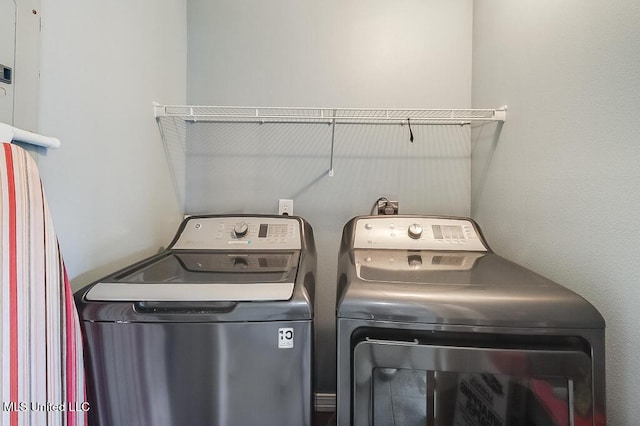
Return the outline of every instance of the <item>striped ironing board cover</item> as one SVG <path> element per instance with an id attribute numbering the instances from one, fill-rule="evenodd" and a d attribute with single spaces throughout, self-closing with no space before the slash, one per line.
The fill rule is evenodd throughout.
<path id="1" fill-rule="evenodd" d="M 3 143 L 0 152 L 0 174 L 1 194 L 0 207 L 1 225 L 0 270 L 2 275 L 1 312 L 0 322 L 2 366 L 1 373 L 2 393 L 2 408 L 0 422 L 2 426 L 43 425 L 51 426 L 58 425 L 78 426 L 86 424 L 88 406 L 86 402 L 81 334 L 73 296 L 52 224 L 36 164 L 26 151 L 15 145 Z"/>

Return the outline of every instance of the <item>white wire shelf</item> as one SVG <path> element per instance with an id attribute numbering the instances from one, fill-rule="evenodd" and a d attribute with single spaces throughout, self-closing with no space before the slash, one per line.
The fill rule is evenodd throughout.
<path id="1" fill-rule="evenodd" d="M 154 103 L 154 114 L 164 138 L 165 133 L 162 122 L 167 118 L 175 124 L 175 120 L 181 120 L 186 123 L 252 123 L 263 124 L 267 123 L 284 124 L 324 124 L 332 125 L 329 176 L 334 176 L 334 150 L 336 125 L 342 124 L 363 125 L 409 125 L 409 129 L 413 125 L 468 125 L 474 123 L 505 122 L 506 118 L 507 105 L 494 109 L 382 109 L 291 107 L 210 106 L 166 105 Z M 410 139 L 413 143 L 413 134 Z"/>
<path id="2" fill-rule="evenodd" d="M 154 104 L 154 114 L 156 118 L 165 117 L 179 118 L 191 122 L 261 123 L 306 123 L 315 124 L 319 123 L 334 124 L 407 124 L 408 120 L 412 124 L 419 125 L 458 124 L 462 125 L 477 122 L 504 122 L 506 118 L 506 105 L 496 109 L 374 109 L 340 108 L 286 107 L 213 106 L 190 106 Z"/>

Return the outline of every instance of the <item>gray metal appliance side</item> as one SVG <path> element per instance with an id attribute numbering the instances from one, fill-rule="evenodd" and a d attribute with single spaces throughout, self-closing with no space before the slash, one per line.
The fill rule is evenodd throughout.
<path id="1" fill-rule="evenodd" d="M 299 222 L 302 241 L 296 278 L 292 297 L 286 301 L 244 302 L 213 302 L 194 304 L 183 304 L 175 303 L 170 307 L 154 309 L 144 309 L 139 303 L 125 302 L 105 302 L 87 301 L 85 296 L 92 286 L 100 282 L 108 282 L 155 261 L 168 254 L 189 220 L 205 217 L 217 217 L 222 215 L 207 215 L 205 216 L 191 216 L 182 222 L 171 244 L 161 253 L 151 256 L 108 275 L 76 291 L 74 297 L 80 320 L 85 321 L 170 322 L 211 322 L 304 320 L 313 318 L 314 312 L 317 260 L 317 256 L 313 231 L 309 223 L 301 217 L 289 216 Z M 283 216 L 255 215 L 234 215 L 234 217 L 249 217 L 280 218 Z"/>
<path id="2" fill-rule="evenodd" d="M 352 426 L 352 391 L 353 371 L 352 360 L 355 346 L 367 338 L 410 340 L 414 338 L 429 340 L 434 335 L 446 336 L 460 345 L 473 344 L 476 337 L 499 338 L 507 343 L 514 339 L 538 339 L 542 342 L 556 338 L 582 338 L 585 343 L 584 351 L 592 359 L 592 392 L 593 410 L 602 418 L 606 418 L 606 389 L 605 385 L 606 375 L 605 332 L 604 328 L 592 329 L 581 328 L 577 329 L 525 328 L 491 327 L 441 324 L 425 324 L 359 319 L 337 318 L 337 426 Z"/>
<path id="3" fill-rule="evenodd" d="M 270 321 L 255 323 L 138 323 L 88 322 L 84 324 L 90 381 L 87 390 L 91 408 L 88 419 L 96 426 L 129 425 L 151 426 L 206 425 L 234 426 L 239 425 L 310 426 L 312 415 L 312 324 L 310 320 L 300 321 Z M 294 339 L 289 347 L 279 346 L 279 332 L 289 330 Z"/>

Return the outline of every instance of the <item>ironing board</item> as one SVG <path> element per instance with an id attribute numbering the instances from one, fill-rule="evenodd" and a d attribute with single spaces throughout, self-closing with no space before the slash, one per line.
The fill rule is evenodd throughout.
<path id="1" fill-rule="evenodd" d="M 49 213 L 36 164 L 28 153 L 17 145 L 2 142 L 0 152 L 0 185 L 1 189 L 0 210 L 0 268 L 2 287 L 0 298 L 1 305 L 0 328 L 2 364 L 0 375 L 2 408 L 0 422 L 4 426 L 24 426 L 55 425 L 80 426 L 85 424 L 89 407 L 86 403 L 81 333 L 72 293 Z"/>

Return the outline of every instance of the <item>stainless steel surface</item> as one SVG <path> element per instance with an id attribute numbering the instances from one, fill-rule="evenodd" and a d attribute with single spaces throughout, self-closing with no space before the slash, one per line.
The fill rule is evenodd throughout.
<path id="1" fill-rule="evenodd" d="M 354 260 L 361 257 L 359 252 L 342 253 L 341 265 L 348 264 L 341 272 L 338 286 L 341 290 L 337 315 L 342 318 L 412 321 L 424 323 L 528 327 L 603 328 L 605 322 L 591 304 L 573 292 L 543 277 L 492 253 L 488 253 L 477 259 L 471 269 L 438 271 L 414 263 L 410 272 L 402 273 L 393 267 L 376 269 L 363 265 L 355 264 Z M 393 256 L 394 264 L 410 265 L 412 258 L 433 259 L 433 252 L 396 250 Z"/>
<path id="2" fill-rule="evenodd" d="M 309 425 L 312 411 L 311 384 L 311 346 L 312 330 L 310 321 L 281 321 L 254 323 L 203 323 L 186 325 L 174 323 L 145 323 L 85 322 L 84 327 L 90 364 L 91 419 L 93 425 L 122 426 L 274 425 Z M 278 333 L 280 328 L 293 328 L 294 348 L 278 348 Z"/>
<path id="3" fill-rule="evenodd" d="M 414 369 L 414 361 L 439 360 L 433 367 L 447 367 L 448 363 L 454 363 L 458 352 L 448 348 L 439 348 L 437 343 L 423 345 L 419 343 L 444 332 L 453 347 L 481 348 L 459 365 L 462 371 L 492 370 L 477 354 L 496 350 L 505 354 L 520 347 L 499 346 L 507 343 L 524 345 L 518 338 L 525 339 L 530 348 L 545 343 L 543 350 L 551 357 L 563 358 L 562 338 L 576 339 L 581 342 L 580 363 L 589 362 L 591 373 L 588 379 L 594 418 L 603 419 L 605 414 L 604 320 L 594 307 L 581 297 L 565 288 L 491 252 L 476 225 L 470 219 L 398 217 L 394 223 L 420 223 L 443 220 L 462 220 L 470 223 L 485 251 L 467 251 L 454 244 L 451 250 L 415 249 L 415 240 L 408 233 L 391 235 L 387 218 L 381 219 L 374 216 L 355 218 L 345 225 L 338 263 L 337 324 L 338 379 L 337 386 L 337 416 L 339 425 L 366 424 L 371 412 L 372 379 L 375 368 Z M 388 364 L 366 360 L 367 356 L 358 355 L 365 346 L 371 355 L 389 356 Z M 386 229 L 376 234 L 382 241 L 364 239 L 357 234 L 374 229 Z M 417 344 L 387 345 L 383 341 L 396 339 L 399 334 L 407 341 L 416 340 Z M 467 230 L 447 229 L 451 236 L 463 235 Z M 397 235 L 406 235 L 407 246 L 397 243 Z M 367 403 L 354 399 L 354 394 L 366 395 Z M 353 413 L 354 403 L 358 407 L 369 404 L 365 410 Z M 358 386 L 368 386 L 368 391 L 357 391 Z M 363 336 L 375 338 L 365 344 Z M 367 377 L 363 385 L 359 382 L 361 377 Z M 434 237 L 440 236 L 434 227 Z M 571 372 L 565 369 L 563 378 Z"/>
<path id="4" fill-rule="evenodd" d="M 312 366 L 313 310 L 316 262 L 315 243 L 310 225 L 298 217 L 246 216 L 189 217 L 183 222 L 174 241 L 165 252 L 132 265 L 76 293 L 76 300 L 86 340 L 89 376 L 88 393 L 92 408 L 90 415 L 94 425 L 222 425 L 311 425 L 312 411 Z M 261 282 L 271 284 L 294 283 L 289 300 L 230 300 L 224 297 L 197 300 L 198 290 L 190 294 L 189 288 L 210 284 L 220 284 L 255 289 Z M 106 293 L 104 300 L 87 300 L 87 294 L 100 283 L 151 287 L 143 292 L 147 297 L 122 300 Z M 153 296 L 158 285 L 177 289 L 169 301 Z M 247 223 L 248 229 L 244 236 L 236 237 L 233 228 L 238 223 Z M 224 238 L 218 238 L 219 229 L 223 229 Z"/>

